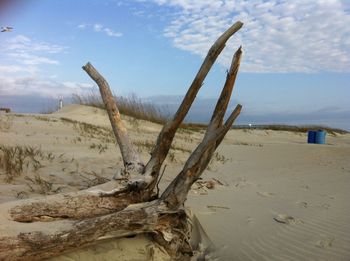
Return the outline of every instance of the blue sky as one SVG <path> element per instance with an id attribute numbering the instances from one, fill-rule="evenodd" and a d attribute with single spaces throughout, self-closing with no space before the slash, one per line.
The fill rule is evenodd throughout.
<path id="1" fill-rule="evenodd" d="M 177 105 L 190 84 L 210 46 L 221 33 L 237 20 L 241 20 L 245 25 L 230 41 L 206 80 L 199 94 L 196 106 L 192 112 L 192 119 L 206 120 L 222 86 L 232 53 L 242 44 L 244 51 L 240 73 L 237 80 L 233 100 L 243 104 L 244 110 L 239 123 L 266 123 L 321 124 L 350 129 L 350 1 L 322 0 L 317 1 L 299 0 L 292 1 L 234 0 L 114 0 L 79 0 L 71 1 L 17 0 L 15 5 L 5 4 L 15 2 L 0 0 L 0 25 L 14 27 L 11 33 L 0 33 L 0 106 L 12 106 L 18 111 L 29 111 L 38 109 L 34 104 L 47 105 L 48 101 L 92 90 L 94 84 L 80 67 L 89 61 L 106 77 L 116 95 L 128 95 L 132 93 L 160 105 L 166 104 L 171 108 Z"/>

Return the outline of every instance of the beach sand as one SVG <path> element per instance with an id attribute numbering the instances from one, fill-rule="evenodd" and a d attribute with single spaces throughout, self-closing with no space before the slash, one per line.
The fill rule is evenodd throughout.
<path id="1" fill-rule="evenodd" d="M 186 205 L 195 214 L 216 249 L 208 255 L 208 260 L 350 260 L 350 226 L 349 222 L 350 210 L 350 134 L 327 135 L 326 145 L 306 144 L 306 133 L 258 130 L 231 130 L 221 144 L 208 168 L 190 192 Z M 86 106 L 70 105 L 53 114 L 0 114 L 0 146 L 28 146 L 36 148 L 39 165 L 29 161 L 21 175 L 6 183 L 5 169 L 0 168 L 0 202 L 10 201 L 63 192 L 76 191 L 109 180 L 122 165 L 121 155 L 114 141 L 107 115 L 102 110 Z M 144 236 L 140 235 L 133 238 L 113 239 L 57 257 L 51 260 L 153 260 L 167 260 L 167 255 Z M 181 169 L 191 152 L 199 143 L 204 131 L 179 130 L 171 150 L 165 163 L 167 167 L 160 186 L 162 190 Z M 146 162 L 151 148 L 162 126 L 128 117 L 123 117 L 131 137 Z"/>

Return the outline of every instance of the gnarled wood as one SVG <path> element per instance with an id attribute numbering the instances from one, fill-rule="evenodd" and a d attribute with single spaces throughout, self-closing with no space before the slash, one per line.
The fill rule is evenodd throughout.
<path id="1" fill-rule="evenodd" d="M 234 121 L 238 116 L 242 107 L 241 105 L 237 105 L 235 109 L 231 114 L 224 125 L 222 124 L 232 92 L 239 67 L 242 53 L 241 46 L 235 53 L 223 88 L 215 108 L 206 132 L 202 141 L 186 162 L 182 171 L 165 190 L 162 196 L 163 200 L 168 203 L 168 208 L 175 209 L 183 204 L 192 185 L 196 181 L 207 166 L 213 154 L 225 135 L 232 125 Z"/>
<path id="2" fill-rule="evenodd" d="M 108 114 L 113 130 L 115 136 L 119 145 L 124 163 L 124 167 L 128 170 L 134 169 L 142 174 L 144 166 L 138 154 L 134 148 L 128 136 L 127 131 L 121 119 L 119 111 L 116 104 L 115 98 L 114 98 L 107 82 L 101 74 L 93 67 L 91 63 L 87 63 L 86 65 L 82 67 L 87 73 L 97 84 L 100 90 L 101 96 L 106 107 Z"/>
<path id="3" fill-rule="evenodd" d="M 9 213 L 12 220 L 22 222 L 32 222 L 40 220 L 40 217 L 44 217 L 54 219 L 84 219 L 107 214 L 122 210 L 128 206 L 128 205 L 149 200 L 149 194 L 141 191 L 131 191 L 129 183 L 124 183 L 113 179 L 112 181 L 80 191 L 76 192 L 52 195 L 33 199 L 27 199 L 16 202 L 16 205 L 8 210 Z M 114 192 L 111 196 L 107 193 L 111 191 Z"/>
<path id="4" fill-rule="evenodd" d="M 168 153 L 176 132 L 182 122 L 187 114 L 199 90 L 203 84 L 203 82 L 215 61 L 224 48 L 226 43 L 230 37 L 240 29 L 243 25 L 243 23 L 239 21 L 234 24 L 217 39 L 210 49 L 199 70 L 187 92 L 181 104 L 172 120 L 165 124 L 157 139 L 156 146 L 151 154 L 151 158 L 146 166 L 146 175 L 150 175 L 154 181 L 157 179 L 159 174 L 160 169 Z M 151 188 L 153 188 L 155 184 L 153 181 Z"/>
<path id="5" fill-rule="evenodd" d="M 231 127 L 234 121 L 238 116 L 240 112 L 242 107 L 241 105 L 237 105 L 235 109 L 231 114 L 224 125 L 211 132 L 207 132 L 202 141 L 189 158 L 186 162 L 184 167 L 180 174 L 174 179 L 166 189 L 160 198 L 165 202 L 166 202 L 169 209 L 177 209 L 184 204 L 188 193 L 192 185 L 200 176 L 207 166 L 217 146 L 217 142 L 220 141 L 220 143 L 227 132 Z"/>
<path id="6" fill-rule="evenodd" d="M 209 126 L 208 131 L 210 131 L 214 128 L 221 126 L 231 97 L 235 82 L 240 64 L 241 57 L 242 53 L 241 46 L 235 53 L 229 70 L 227 73 L 227 75 L 225 83 L 219 98 L 213 113 Z"/>
<path id="7" fill-rule="evenodd" d="M 76 221 L 72 220 L 46 220 L 47 222 L 38 225 L 38 222 L 30 223 L 21 223 L 8 220 L 3 222 L 1 226 L 9 226 L 13 231 L 6 231 L 7 235 L 0 233 L 0 260 L 40 260 L 52 256 L 58 255 L 64 252 L 94 243 L 105 238 L 133 235 L 140 233 L 148 233 L 161 234 L 173 228 L 183 229 L 183 220 L 177 219 L 182 212 L 169 212 L 163 202 L 156 200 L 150 203 L 143 203 L 131 205 L 123 210 L 106 215 Z M 6 207 L 13 205 L 13 202 L 2 204 Z M 40 226 L 45 226 L 45 230 L 40 232 Z M 180 236 L 175 233 L 172 235 L 173 239 Z M 43 217 L 41 221 L 46 221 Z"/>
<path id="8" fill-rule="evenodd" d="M 156 146 L 145 168 L 138 155 L 132 146 L 120 117 L 118 109 L 107 82 L 89 62 L 83 68 L 98 85 L 110 119 L 115 135 L 123 156 L 124 168 L 116 178 L 104 184 L 74 193 L 61 194 L 0 204 L 4 214 L 0 219 L 0 260 L 36 260 L 57 255 L 63 252 L 91 244 L 107 237 L 118 237 L 132 234 L 145 233 L 152 235 L 153 239 L 165 248 L 174 259 L 182 260 L 186 256 L 191 255 L 192 251 L 188 238 L 190 229 L 183 206 L 191 186 L 200 176 L 207 166 L 214 152 L 241 111 L 242 106 L 238 105 L 223 125 L 224 118 L 229 102 L 239 67 L 242 52 L 240 47 L 235 54 L 223 88 L 204 137 L 202 141 L 187 160 L 182 170 L 169 185 L 159 198 L 154 198 L 154 189 L 159 173 L 160 168 L 168 152 L 176 131 L 189 110 L 208 72 L 230 37 L 242 27 L 242 22 L 237 22 L 224 33 L 212 46 L 173 119 L 165 125 L 158 137 Z"/>

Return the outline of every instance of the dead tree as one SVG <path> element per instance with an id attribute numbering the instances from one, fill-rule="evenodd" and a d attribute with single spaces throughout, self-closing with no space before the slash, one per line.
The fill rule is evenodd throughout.
<path id="1" fill-rule="evenodd" d="M 241 111 L 241 105 L 237 105 L 224 123 L 224 119 L 239 67 L 242 52 L 240 47 L 235 53 L 225 83 L 202 141 L 190 156 L 179 173 L 159 197 L 154 190 L 159 178 L 161 167 L 168 153 L 176 132 L 189 110 L 206 76 L 230 37 L 242 27 L 243 23 L 237 22 L 219 37 L 210 49 L 182 102 L 172 120 L 166 123 L 159 135 L 155 147 L 147 164 L 143 163 L 132 145 L 107 82 L 89 62 L 83 68 L 87 73 L 99 86 L 102 98 L 105 104 L 114 133 L 122 155 L 124 166 L 115 178 L 104 184 L 74 193 L 58 194 L 45 197 L 8 202 L 0 205 L 4 215 L 0 216 L 0 260 L 36 260 L 62 254 L 60 253 L 95 243 L 101 239 L 109 236 L 118 237 L 140 233 L 147 233 L 159 244 L 165 248 L 174 259 L 182 259 L 193 254 L 188 238 L 190 228 L 187 219 L 183 206 L 190 188 L 206 168 L 215 150 L 219 145 Z"/>

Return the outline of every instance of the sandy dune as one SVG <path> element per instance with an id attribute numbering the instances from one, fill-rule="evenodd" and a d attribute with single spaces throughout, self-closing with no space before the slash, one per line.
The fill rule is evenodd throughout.
<path id="1" fill-rule="evenodd" d="M 306 144 L 306 134 L 259 130 L 233 130 L 229 132 L 202 178 L 191 190 L 187 203 L 198 218 L 217 250 L 210 254 L 209 260 L 350 260 L 350 205 L 348 201 L 350 197 L 350 135 L 327 135 L 327 145 Z M 11 179 L 0 165 L 0 202 L 10 201 L 47 194 L 74 191 L 88 187 L 111 178 L 122 163 L 120 154 L 110 130 L 108 118 L 104 111 L 90 107 L 71 105 L 56 113 L 47 115 L 28 115 L 0 114 L 0 146 L 29 146 L 35 148 L 38 164 L 26 159 L 22 174 Z M 143 236 L 139 236 L 135 238 L 114 240 L 53 259 L 57 260 L 150 260 L 152 252 L 153 260 L 165 260 L 166 256 L 156 248 Z M 162 189 L 180 169 L 192 150 L 199 142 L 203 133 L 199 131 L 180 130 L 174 145 L 166 161 L 167 167 L 161 186 Z M 124 117 L 132 139 L 146 161 L 161 126 L 155 124 Z"/>

